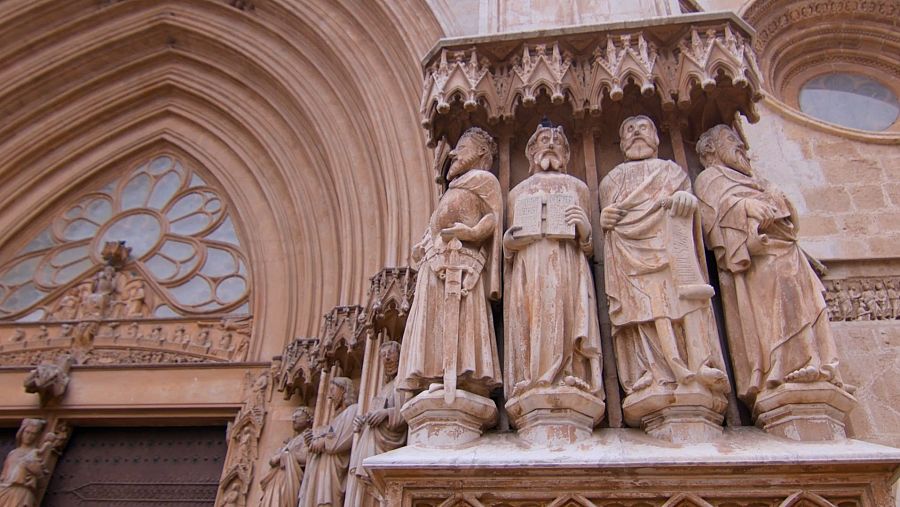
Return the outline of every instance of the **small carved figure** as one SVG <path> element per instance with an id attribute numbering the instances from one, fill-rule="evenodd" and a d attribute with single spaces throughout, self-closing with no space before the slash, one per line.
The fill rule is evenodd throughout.
<path id="1" fill-rule="evenodd" d="M 705 168 L 694 184 L 700 201 L 707 246 L 715 252 L 724 290 L 734 295 L 725 294 L 726 321 L 730 321 L 729 335 L 735 355 L 737 382 L 741 396 L 752 400 L 761 390 L 772 389 L 785 382 L 809 383 L 824 380 L 842 386 L 836 348 L 825 312 L 824 287 L 797 243 L 798 213 L 785 195 L 753 172 L 743 142 L 728 126 L 720 125 L 703 134 L 697 144 L 697 152 Z M 878 304 L 870 287 L 863 292 L 866 303 Z M 740 366 L 740 361 L 747 361 L 748 367 Z"/>
<path id="2" fill-rule="evenodd" d="M 77 318 L 80 295 L 79 289 L 76 287 L 69 290 L 61 300 L 57 308 L 52 314 L 53 320 L 73 320 Z"/>
<path id="3" fill-rule="evenodd" d="M 75 329 L 74 345 L 81 348 L 88 348 L 92 346 L 94 338 L 99 328 L 98 322 L 94 321 L 82 321 L 84 322 L 79 322 Z"/>
<path id="4" fill-rule="evenodd" d="M 45 341 L 49 339 L 49 331 L 47 326 L 45 325 L 41 325 L 39 329 L 39 332 L 37 336 L 36 335 L 36 340 L 41 341 Z"/>
<path id="5" fill-rule="evenodd" d="M 889 297 L 886 290 L 884 282 L 879 280 L 875 284 L 875 296 L 879 309 L 877 317 L 880 320 L 891 318 L 891 309 Z"/>
<path id="6" fill-rule="evenodd" d="M 202 328 L 193 342 L 194 346 L 195 345 L 208 348 L 211 346 L 211 342 L 209 338 L 210 330 L 206 328 Z"/>
<path id="7" fill-rule="evenodd" d="M 37 507 L 37 492 L 40 485 L 49 473 L 46 466 L 48 453 L 56 443 L 56 436 L 52 433 L 46 434 L 40 445 L 36 444 L 47 422 L 41 419 L 24 419 L 16 435 L 16 449 L 10 451 L 5 460 L 0 475 L 0 505 L 14 507 Z"/>
<path id="8" fill-rule="evenodd" d="M 861 320 L 877 320 L 881 314 L 881 309 L 880 302 L 876 295 L 873 285 L 871 281 L 861 281 L 860 308 L 865 308 L 860 313 Z"/>
<path id="9" fill-rule="evenodd" d="M 10 337 L 10 342 L 17 343 L 25 341 L 26 335 L 24 330 L 20 328 L 16 328 L 13 335 Z"/>
<path id="10" fill-rule="evenodd" d="M 139 330 L 139 326 L 136 322 L 132 322 L 129 326 L 129 329 L 127 338 L 135 341 L 143 337 L 142 336 Z"/>
<path id="11" fill-rule="evenodd" d="M 887 294 L 890 305 L 891 311 L 890 315 L 892 319 L 896 319 L 900 318 L 900 289 L 899 291 L 897 281 L 892 279 L 887 281 Z"/>
<path id="12" fill-rule="evenodd" d="M 260 507 L 296 507 L 300 488 L 302 481 L 307 460 L 308 451 L 306 443 L 312 422 L 313 417 L 309 407 L 299 407 L 292 415 L 292 423 L 295 434 L 293 438 L 287 441 L 269 460 L 270 469 L 260 482 L 260 486 L 263 491 Z"/>
<path id="13" fill-rule="evenodd" d="M 149 310 L 146 300 L 146 290 L 142 279 L 137 278 L 128 282 L 126 286 L 127 298 L 125 313 L 125 318 L 142 318 L 148 316 Z"/>
<path id="14" fill-rule="evenodd" d="M 593 281 L 588 260 L 593 251 L 592 230 L 586 211 L 590 206 L 589 189 L 583 181 L 566 173 L 570 155 L 569 144 L 562 127 L 538 126 L 526 146 L 530 176 L 510 191 L 507 212 L 510 227 L 503 236 L 504 256 L 507 263 L 504 305 L 506 317 L 505 335 L 507 395 L 512 399 L 533 388 L 568 385 L 602 398 L 600 347 L 600 332 Z"/>
<path id="15" fill-rule="evenodd" d="M 299 506 L 318 506 L 339 507 L 343 505 L 343 497 L 354 432 L 354 421 L 357 409 L 357 392 L 351 379 L 344 377 L 335 377 L 330 382 L 327 399 L 332 406 L 336 415 L 326 427 L 315 429 L 313 434 L 307 434 L 307 443 L 310 455 L 308 459 L 299 495 Z"/>
<path id="16" fill-rule="evenodd" d="M 603 205 L 600 220 L 605 233 L 605 278 L 620 378 L 626 393 L 630 395 L 651 387 L 676 387 L 697 381 L 714 392 L 726 392 L 728 388 L 710 304 L 713 288 L 706 283 L 702 273 L 703 249 L 699 232 L 698 200 L 692 193 L 687 173 L 674 162 L 657 158 L 659 140 L 655 125 L 647 116 L 627 118 L 620 127 L 620 145 L 627 161 L 615 167 L 600 183 L 600 200 Z"/>
<path id="17" fill-rule="evenodd" d="M 74 327 L 70 324 L 66 323 L 61 325 L 59 338 L 72 338 L 73 328 Z"/>
<path id="18" fill-rule="evenodd" d="M 839 310 L 840 320 L 847 321 L 856 320 L 856 310 L 852 300 L 848 292 L 839 279 L 834 281 L 835 296 Z"/>
<path id="19" fill-rule="evenodd" d="M 32 370 L 26 378 L 24 382 L 25 391 L 29 393 L 38 393 L 42 407 L 52 400 L 60 398 L 65 393 L 69 380 L 69 373 L 73 360 L 71 356 L 67 354 L 62 354 L 57 359 L 55 363 L 42 363 Z"/>
<path id="20" fill-rule="evenodd" d="M 171 342 L 178 344 L 186 344 L 190 342 L 190 336 L 186 334 L 186 330 L 184 326 L 179 325 L 175 329 L 172 338 Z"/>
<path id="21" fill-rule="evenodd" d="M 166 339 L 162 326 L 157 325 L 152 328 L 149 338 L 150 340 L 158 342 L 161 344 L 165 343 Z"/>
<path id="22" fill-rule="evenodd" d="M 500 233 L 502 226 L 502 201 L 499 182 L 489 171 L 497 148 L 489 134 L 477 127 L 465 132 L 450 155 L 452 162 L 448 171 L 449 187 L 440 200 L 422 240 L 413 249 L 413 260 L 420 263 L 415 296 L 405 329 L 398 376 L 397 388 L 415 392 L 443 386 L 445 399 L 449 402 L 455 398 L 456 387 L 483 397 L 502 382 L 492 316 L 489 300 L 500 298 Z"/>
<path id="23" fill-rule="evenodd" d="M 354 431 L 360 434 L 352 454 L 349 467 L 350 480 L 354 482 L 354 487 L 348 487 L 346 500 L 344 505 L 348 507 L 372 507 L 376 506 L 375 497 L 367 490 L 371 482 L 368 472 L 361 466 L 364 459 L 396 449 L 406 444 L 407 424 L 401 414 L 400 410 L 406 398 L 405 393 L 394 389 L 400 354 L 400 344 L 394 341 L 388 341 L 381 346 L 379 353 L 383 368 L 384 383 L 369 405 L 370 409 L 366 414 L 361 414 L 354 419 Z"/>
<path id="24" fill-rule="evenodd" d="M 230 331 L 225 331 L 220 335 L 219 341 L 218 348 L 225 351 L 229 350 L 232 344 L 233 338 L 233 333 Z"/>

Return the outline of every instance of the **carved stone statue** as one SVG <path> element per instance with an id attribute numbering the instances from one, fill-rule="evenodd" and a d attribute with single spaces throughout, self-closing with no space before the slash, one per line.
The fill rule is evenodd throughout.
<path id="1" fill-rule="evenodd" d="M 16 448 L 9 452 L 4 462 L 0 479 L 0 505 L 20 507 L 36 507 L 38 489 L 41 482 L 49 473 L 46 466 L 47 454 L 57 442 L 54 433 L 48 433 L 38 446 L 38 440 L 46 424 L 43 419 L 24 419 L 16 435 Z"/>
<path id="2" fill-rule="evenodd" d="M 313 434 L 307 434 L 309 455 L 299 495 L 299 505 L 310 507 L 342 507 L 346 484 L 346 480 L 355 426 L 357 392 L 351 380 L 345 377 L 335 377 L 330 382 L 327 399 L 336 414 L 327 427 L 315 429 Z"/>
<path id="3" fill-rule="evenodd" d="M 45 405 L 52 400 L 60 398 L 65 392 L 69 382 L 69 371 L 73 362 L 73 358 L 69 354 L 64 354 L 59 356 L 55 363 L 48 363 L 40 364 L 29 373 L 24 382 L 25 391 L 29 393 L 39 393 L 41 407 Z"/>
<path id="4" fill-rule="evenodd" d="M 568 141 L 562 128 L 539 125 L 526 147 L 530 176 L 510 191 L 507 212 L 510 227 L 503 237 L 504 253 L 507 263 L 504 305 L 505 309 L 505 328 L 507 408 L 523 438 L 547 434 L 531 427 L 524 419 L 535 410 L 543 411 L 543 416 L 529 418 L 546 420 L 551 411 L 563 416 L 562 411 L 553 409 L 552 398 L 566 397 L 559 408 L 581 414 L 581 436 L 586 436 L 603 415 L 599 325 L 594 287 L 588 261 L 593 249 L 592 229 L 586 212 L 590 205 L 589 189 L 584 182 L 566 173 L 570 152 Z M 573 420 L 561 420 L 559 430 L 573 427 Z"/>
<path id="5" fill-rule="evenodd" d="M 308 453 L 306 441 L 313 418 L 311 411 L 306 407 L 300 407 L 292 414 L 292 423 L 295 434 L 293 438 L 287 441 L 269 460 L 270 469 L 260 482 L 263 495 L 259 507 L 296 507 L 301 483 L 303 478 Z"/>
<path id="6" fill-rule="evenodd" d="M 143 280 L 139 279 L 133 279 L 127 283 L 126 288 L 127 301 L 125 311 L 125 318 L 142 318 L 149 315 L 149 308 L 146 301 L 146 292 Z"/>
<path id="7" fill-rule="evenodd" d="M 60 301 L 58 306 L 51 315 L 54 320 L 72 320 L 76 318 L 80 299 L 80 293 L 78 288 L 71 288 Z"/>
<path id="8" fill-rule="evenodd" d="M 405 444 L 407 433 L 407 424 L 400 411 L 406 396 L 404 392 L 394 389 L 400 354 L 400 344 L 394 341 L 388 341 L 381 346 L 379 353 L 383 368 L 384 384 L 370 403 L 370 409 L 366 414 L 358 415 L 354 421 L 355 429 L 360 435 L 352 454 L 349 468 L 350 480 L 355 483 L 353 488 L 349 488 L 344 507 L 374 507 L 376 503 L 375 499 L 369 491 L 370 480 L 368 472 L 361 466 L 364 459 L 399 448 Z"/>
<path id="9" fill-rule="evenodd" d="M 703 134 L 697 144 L 697 152 L 705 169 L 696 179 L 695 188 L 700 200 L 706 246 L 715 252 L 720 275 L 727 326 L 739 395 L 752 407 L 762 397 L 768 400 L 771 392 L 786 383 L 814 387 L 809 403 L 828 403 L 815 393 L 844 387 L 838 368 L 839 362 L 826 311 L 823 286 L 797 242 L 798 216 L 796 209 L 783 193 L 753 172 L 743 143 L 735 132 L 725 125 L 719 125 Z M 869 310 L 875 315 L 882 313 L 870 284 L 863 289 L 863 299 L 872 301 Z M 802 438 L 808 433 L 795 419 L 787 424 L 800 430 L 795 436 Z M 849 403 L 850 396 L 834 398 Z M 753 412 L 761 413 L 759 405 Z"/>
<path id="10" fill-rule="evenodd" d="M 485 131 L 474 127 L 465 132 L 450 155 L 452 162 L 448 171 L 449 187 L 440 200 L 422 240 L 413 248 L 413 260 L 420 263 L 415 294 L 406 325 L 397 380 L 397 389 L 415 392 L 429 390 L 425 394 L 410 401 L 413 412 L 403 414 L 409 421 L 427 407 L 438 408 L 431 399 L 442 395 L 444 404 L 471 416 L 480 411 L 485 425 L 491 424 L 496 419 L 496 407 L 486 396 L 502 382 L 493 323 L 489 300 L 500 298 L 500 236 L 502 228 L 502 200 L 499 182 L 489 171 L 497 147 Z M 464 439 L 480 435 L 480 428 L 467 428 Z M 417 439 L 419 424 L 411 424 L 411 439 Z"/>
<path id="11" fill-rule="evenodd" d="M 625 120 L 620 127 L 620 145 L 626 160 L 604 177 L 600 185 L 601 226 L 604 230 L 605 279 L 620 381 L 626 393 L 623 409 L 627 424 L 642 425 L 650 434 L 675 440 L 700 440 L 720 434 L 728 387 L 710 303 L 714 289 L 705 280 L 697 198 L 692 193 L 687 173 L 675 163 L 657 158 L 659 139 L 655 125 L 647 116 L 635 116 Z M 677 417 L 690 411 L 693 417 Z"/>

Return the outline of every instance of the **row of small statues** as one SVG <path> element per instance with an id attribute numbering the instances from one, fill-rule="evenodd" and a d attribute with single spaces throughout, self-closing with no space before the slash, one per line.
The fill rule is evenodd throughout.
<path id="1" fill-rule="evenodd" d="M 442 434 L 439 420 L 452 418 L 455 409 L 465 421 L 481 420 L 484 430 L 496 422 L 496 405 L 487 396 L 503 385 L 511 422 L 526 441 L 541 442 L 534 420 L 547 429 L 557 417 L 561 426 L 580 426 L 588 434 L 603 416 L 602 348 L 596 299 L 589 258 L 593 253 L 594 235 L 588 215 L 591 193 L 582 181 L 566 173 L 570 147 L 561 127 L 540 125 L 526 146 L 531 176 L 510 191 L 505 219 L 500 184 L 490 171 L 497 148 L 489 133 L 475 127 L 465 132 L 450 155 L 449 184 L 412 256 L 419 263 L 416 292 L 400 346 L 392 341 L 382 346 L 383 386 L 365 414 L 360 411 L 353 381 L 342 377 L 331 379 L 327 398 L 335 415 L 327 425 L 313 429 L 311 412 L 303 406 L 293 416 L 295 435 L 269 460 L 270 470 L 262 479 L 263 506 L 327 505 L 352 507 L 374 505 L 375 499 L 362 460 L 407 444 L 444 447 L 464 444 L 460 423 Z M 787 197 L 754 173 L 741 137 L 727 126 L 717 126 L 700 137 L 696 150 L 705 169 L 692 186 L 685 171 L 673 162 L 657 159 L 659 140 L 654 123 L 645 116 L 627 118 L 619 131 L 626 160 L 601 181 L 600 196 L 605 286 L 626 423 L 677 441 L 678 435 L 659 430 L 666 408 L 677 404 L 673 426 L 693 417 L 713 427 L 720 425 L 730 387 L 711 306 L 713 288 L 706 282 L 703 238 L 716 255 L 739 395 L 751 405 L 787 385 L 812 387 L 806 398 L 789 392 L 790 403 L 818 403 L 839 391 L 852 400 L 838 370 L 838 359 L 826 312 L 824 288 L 797 243 L 798 215 Z M 499 299 L 503 300 L 506 361 L 502 378 L 490 301 Z M 423 420 L 430 422 L 424 432 L 415 427 Z M 788 410 L 786 424 L 797 423 Z"/>
<path id="2" fill-rule="evenodd" d="M 143 279 L 122 272 L 110 265 L 105 265 L 94 277 L 69 290 L 59 301 L 55 308 L 50 311 L 50 319 L 59 321 L 85 319 L 118 318 L 142 318 L 150 316 L 150 307 L 147 300 L 148 296 Z"/>
<path id="3" fill-rule="evenodd" d="M 840 280 L 830 281 L 831 288 L 826 293 L 825 297 L 828 307 L 829 316 L 832 321 L 877 320 L 887 320 L 900 319 L 900 281 L 892 279 L 885 280 L 863 280 L 856 283 L 846 283 Z"/>

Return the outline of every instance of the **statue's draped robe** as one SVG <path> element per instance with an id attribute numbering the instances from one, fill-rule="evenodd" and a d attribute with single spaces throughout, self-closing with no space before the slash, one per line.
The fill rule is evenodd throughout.
<path id="1" fill-rule="evenodd" d="M 351 457 L 349 472 L 355 479 L 357 483 L 351 495 L 349 491 L 345 503 L 345 507 L 363 507 L 375 505 L 373 497 L 365 495 L 366 488 L 361 486 L 369 482 L 369 473 L 361 466 L 364 459 L 396 449 L 405 444 L 407 435 L 407 424 L 400 411 L 406 396 L 402 392 L 395 389 L 396 377 L 383 386 L 375 397 L 371 400 L 369 411 L 380 409 L 388 409 L 388 418 L 379 426 L 364 425 Z"/>
<path id="2" fill-rule="evenodd" d="M 604 252 L 605 282 L 620 379 L 626 392 L 630 394 L 636 381 L 649 370 L 657 382 L 674 382 L 674 377 L 663 357 L 654 323 L 656 319 L 667 318 L 676 323 L 693 311 L 704 311 L 702 331 L 709 343 L 717 341 L 708 299 L 682 299 L 679 295 L 669 251 L 669 210 L 658 204 L 661 200 L 670 199 L 676 191 L 692 191 L 688 175 L 679 165 L 667 160 L 650 159 L 623 163 L 617 166 L 600 182 L 600 208 L 613 206 L 627 212 L 613 229 L 605 232 Z M 694 252 L 699 267 L 703 254 L 698 213 L 695 217 Z M 675 331 L 679 341 L 684 341 L 683 331 L 677 325 Z"/>
<path id="3" fill-rule="evenodd" d="M 304 475 L 299 495 L 300 500 L 299 505 L 305 507 L 341 507 L 346 485 L 346 479 L 353 439 L 353 421 L 357 413 L 357 403 L 347 407 L 337 415 L 333 419 L 326 431 L 325 446 L 324 451 L 318 454 L 310 453 Z"/>
<path id="4" fill-rule="evenodd" d="M 700 173 L 694 185 L 700 202 L 706 245 L 714 251 L 718 265 L 726 319 L 740 394 L 744 397 L 753 396 L 768 381 L 780 383 L 785 375 L 812 362 L 837 366 L 837 356 L 827 317 L 822 285 L 797 243 L 796 231 L 791 219 L 793 208 L 785 196 L 767 182 L 750 177 L 725 166 L 711 166 Z M 776 220 L 764 231 L 759 230 L 759 222 L 747 216 L 747 204 L 750 199 L 766 202 L 776 210 Z M 805 351 L 811 347 L 821 356 L 813 359 Z"/>
<path id="5" fill-rule="evenodd" d="M 502 200 L 499 181 L 488 171 L 474 169 L 451 181 L 448 192 L 464 192 L 470 203 L 482 209 L 480 216 L 490 213 L 494 214 L 495 224 L 492 236 L 478 244 L 463 243 L 463 248 L 485 259 L 484 267 L 471 289 L 461 298 L 458 321 L 457 366 L 458 387 L 483 395 L 502 383 L 492 313 L 487 300 L 500 298 L 500 247 L 502 239 Z M 419 266 L 415 294 L 405 329 L 397 379 L 397 389 L 412 391 L 426 390 L 431 383 L 443 383 L 444 313 L 447 309 L 444 283 L 430 262 L 423 260 Z M 425 257 L 445 245 L 439 233 L 441 221 L 451 222 L 454 209 L 442 202 L 433 215 L 424 239 Z M 475 219 L 467 226 L 474 227 L 479 221 Z"/>
<path id="6" fill-rule="evenodd" d="M 264 491 L 260 507 L 296 507 L 301 483 L 307 458 L 308 451 L 302 434 L 294 437 L 278 450 L 279 465 L 271 468 L 267 474 L 260 482 L 261 486 Z"/>
<path id="7" fill-rule="evenodd" d="M 19 447 L 9 452 L 5 460 L 0 478 L 0 506 L 31 507 L 37 507 L 37 502 L 34 494 L 40 481 L 44 476 L 44 465 L 37 448 Z"/>
<path id="8" fill-rule="evenodd" d="M 568 376 L 580 378 L 588 384 L 595 395 L 603 396 L 599 367 L 591 369 L 591 357 L 600 365 L 600 337 L 594 288 L 588 258 L 592 251 L 591 238 L 555 239 L 545 237 L 537 240 L 516 252 L 506 252 L 507 268 L 504 303 L 505 325 L 506 392 L 511 399 L 517 382 L 523 391 L 533 387 L 554 385 Z M 543 171 L 531 176 L 511 190 L 508 201 L 508 225 L 515 222 L 515 203 L 519 197 L 538 194 L 572 194 L 581 208 L 587 212 L 590 208 L 589 190 L 584 182 L 572 176 L 554 171 Z"/>

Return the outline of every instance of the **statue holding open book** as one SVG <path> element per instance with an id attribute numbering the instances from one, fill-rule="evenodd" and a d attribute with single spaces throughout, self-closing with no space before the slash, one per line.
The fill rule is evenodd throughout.
<path id="1" fill-rule="evenodd" d="M 586 211 L 590 205 L 589 190 L 584 182 L 566 173 L 569 156 L 569 144 L 562 128 L 541 124 L 525 147 L 531 176 L 511 190 L 508 201 L 509 228 L 503 238 L 507 266 L 505 290 L 506 371 L 507 407 L 520 433 L 527 439 L 532 419 L 547 421 L 547 417 L 528 415 L 536 410 L 544 411 L 552 419 L 551 397 L 570 396 L 563 404 L 575 412 L 566 417 L 580 419 L 574 426 L 572 420 L 560 421 L 560 428 L 580 427 L 579 435 L 571 434 L 566 438 L 573 440 L 588 432 L 603 413 L 599 329 L 594 288 L 588 260 L 593 251 L 592 230 Z"/>

